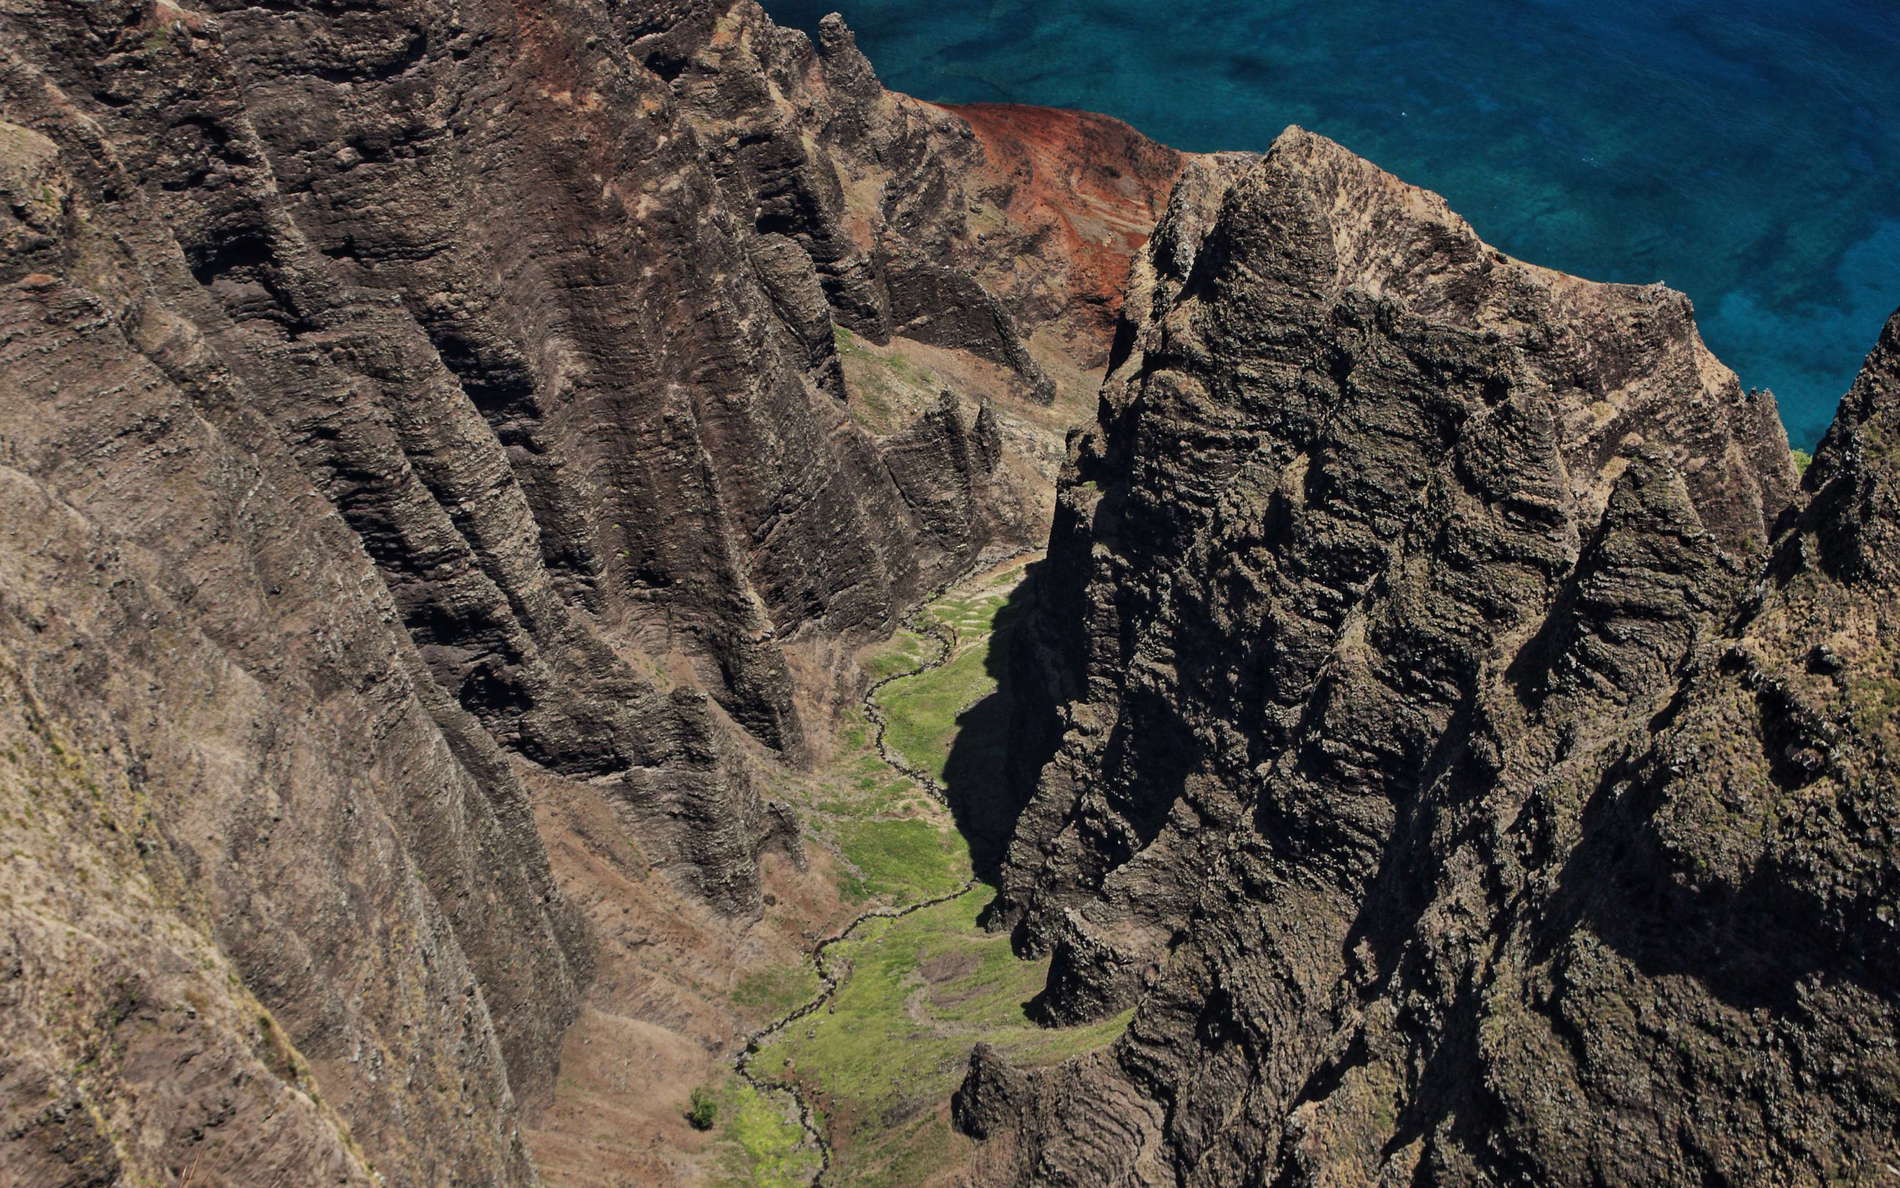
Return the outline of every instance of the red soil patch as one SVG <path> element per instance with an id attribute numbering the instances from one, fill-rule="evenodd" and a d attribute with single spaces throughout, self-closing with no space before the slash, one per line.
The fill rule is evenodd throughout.
<path id="1" fill-rule="evenodd" d="M 943 107 L 968 122 L 1010 193 L 1006 210 L 1022 226 L 1050 225 L 1063 254 L 1071 261 L 1068 280 L 1071 292 L 1111 322 L 1118 311 L 1134 254 L 1142 248 L 1166 206 L 1171 189 L 1185 167 L 1187 155 L 1151 140 L 1121 121 L 1099 114 L 1012 104 L 964 104 Z"/>

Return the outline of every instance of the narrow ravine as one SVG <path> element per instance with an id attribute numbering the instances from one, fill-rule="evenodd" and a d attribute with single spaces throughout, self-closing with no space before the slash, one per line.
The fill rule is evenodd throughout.
<path id="1" fill-rule="evenodd" d="M 886 676 L 870 685 L 862 696 L 862 708 L 874 728 L 874 744 L 879 757 L 889 766 L 922 788 L 931 796 L 948 807 L 948 790 L 932 775 L 916 768 L 887 745 L 888 719 L 875 699 L 881 690 L 898 681 L 912 679 L 943 665 L 954 655 L 958 641 L 955 628 L 932 619 L 927 613 L 929 606 L 952 587 L 946 587 L 921 605 L 911 617 L 911 629 L 934 640 L 940 649 L 937 656 L 911 670 Z"/>
<path id="2" fill-rule="evenodd" d="M 756 1091 L 769 1096 L 789 1096 L 795 1105 L 808 1142 L 819 1155 L 819 1166 L 811 1181 L 813 1188 L 822 1188 L 832 1170 L 832 1143 L 810 1100 L 797 1084 L 765 1079 L 751 1067 L 758 1054 L 784 1030 L 827 1005 L 851 972 L 849 961 L 833 967 L 829 950 L 853 937 L 870 921 L 898 919 L 963 896 L 977 884 L 973 874 L 950 892 L 898 907 L 888 906 L 868 909 L 813 947 L 810 956 L 819 978 L 819 991 L 808 1001 L 748 1035 L 733 1065 L 739 1077 Z M 937 654 L 908 670 L 888 675 L 870 684 L 862 696 L 862 708 L 874 731 L 875 749 L 882 761 L 948 808 L 947 788 L 935 777 L 912 766 L 887 744 L 888 721 L 877 701 L 878 692 L 898 681 L 913 679 L 942 666 L 954 655 L 958 641 L 955 628 L 932 619 L 928 609 L 938 600 L 979 572 L 974 568 L 925 595 L 903 626 L 938 643 Z M 1003 564 L 1019 559 L 1011 556 Z"/>
<path id="3" fill-rule="evenodd" d="M 734 1065 L 739 1077 L 761 1094 L 789 1096 L 795 1103 L 806 1138 L 819 1155 L 820 1164 L 811 1182 L 814 1188 L 821 1188 L 831 1168 L 833 1147 L 809 1100 L 795 1083 L 770 1081 L 754 1073 L 751 1063 L 767 1043 L 788 1027 L 824 1007 L 835 994 L 851 970 L 848 962 L 841 968 L 833 968 L 828 959 L 828 949 L 852 938 L 859 928 L 873 920 L 901 918 L 957 898 L 968 892 L 977 882 L 973 875 L 951 892 L 900 907 L 882 907 L 869 910 L 852 919 L 844 928 L 819 942 L 810 955 L 820 978 L 820 989 L 814 997 L 787 1014 L 750 1034 Z"/>

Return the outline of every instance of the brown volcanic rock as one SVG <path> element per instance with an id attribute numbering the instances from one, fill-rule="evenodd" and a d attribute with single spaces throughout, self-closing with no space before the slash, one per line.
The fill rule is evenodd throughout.
<path id="1" fill-rule="evenodd" d="M 988 103 L 949 105 L 945 108 L 967 122 L 981 145 L 987 166 L 965 181 L 965 187 L 997 195 L 1010 224 L 1027 229 L 1036 254 L 1016 275 L 1041 291 L 1022 299 L 1039 302 L 1054 315 L 1098 320 L 1106 337 L 1120 309 L 1133 262 L 1141 253 L 1188 158 L 1145 139 L 1122 122 L 1097 114 L 1021 105 Z"/>
<path id="2" fill-rule="evenodd" d="M 1685 300 L 1665 290 L 1593 285 L 1511 261 L 1482 244 L 1436 197 L 1407 187 L 1321 138 L 1294 130 L 1230 185 L 1184 186 L 1131 301 L 1130 351 L 1105 384 L 1099 427 L 1079 439 L 1054 530 L 1041 683 L 1070 700 L 1071 740 L 1053 769 L 1086 772 L 1096 791 L 1037 799 L 1024 823 L 1005 896 L 1019 909 L 1071 882 L 1092 898 L 1103 878 L 1155 842 L 1166 849 L 1201 832 L 1165 819 L 1204 761 L 1269 766 L 1313 721 L 1325 685 L 1394 661 L 1384 644 L 1404 643 L 1406 711 L 1457 698 L 1471 660 L 1450 637 L 1532 632 L 1581 553 L 1632 458 L 1687 471 L 1685 494 L 1717 553 L 1744 560 L 1759 550 L 1792 479 L 1770 402 L 1744 393 L 1696 339 Z M 1183 693 L 1248 738 L 1240 749 L 1173 711 Z M 1092 775 L 1098 753 L 1112 769 L 1125 753 L 1150 769 L 1138 790 Z M 1325 761 L 1368 778 L 1401 758 L 1368 752 Z M 1377 638 L 1384 606 L 1426 619 Z M 1163 755 L 1175 767 L 1157 781 L 1151 765 Z"/>
<path id="3" fill-rule="evenodd" d="M 1129 351 L 1105 385 L 1099 426 L 1077 442 L 1061 498 L 1042 612 L 1022 635 L 1018 690 L 1040 682 L 1048 702 L 1020 741 L 1048 758 L 1011 850 L 996 916 L 1057 958 L 1039 1009 L 1059 1021 L 1137 1004 L 1128 1033 L 1110 1052 L 1054 1071 L 1010 1071 L 978 1058 L 956 1106 L 968 1129 L 994 1136 L 997 1177 L 1037 1183 L 1543 1183 L 1876 1182 L 1897 1128 L 1894 819 L 1886 758 L 1888 468 L 1880 444 L 1896 381 L 1891 327 L 1808 478 L 1811 501 L 1769 557 L 1773 524 L 1796 495 L 1771 401 L 1744 393 L 1697 339 L 1685 300 L 1664 290 L 1585 284 L 1500 257 L 1442 206 L 1319 138 L 1294 130 L 1230 185 L 1191 172 L 1130 295 Z"/>
<path id="4" fill-rule="evenodd" d="M 1068 281 L 1020 272 L 1022 245 L 1042 232 L 989 209 L 979 230 L 940 150 L 983 156 L 959 118 L 883 92 L 840 27 L 816 50 L 743 4 L 269 3 L 26 0 L 0 12 L 0 789 L 8 842 L 0 868 L 0 1180 L 30 1182 L 529 1182 L 519 1117 L 552 1093 L 562 1036 L 578 1012 L 594 949 L 554 885 L 524 787 L 555 787 L 601 846 L 667 871 L 736 929 L 759 910 L 760 851 L 790 841 L 787 816 L 752 789 L 748 765 L 800 759 L 805 745 L 783 641 L 854 639 L 885 629 L 917 593 L 972 561 L 1018 513 L 990 506 L 1006 439 L 985 400 L 1040 399 L 1103 357 L 1106 329 L 1063 320 Z M 861 428 L 847 403 L 833 321 L 882 337 L 902 331 L 1010 379 L 930 406 L 881 439 Z M 868 205 L 860 162 L 881 156 L 905 171 Z M 1128 134 L 1158 196 L 1174 156 Z M 770 126 L 770 144 L 724 139 L 726 127 Z"/>
<path id="5" fill-rule="evenodd" d="M 165 1180 L 193 1168 L 204 1183 L 276 1178 L 368 1183 L 367 1166 L 412 1183 L 481 1165 L 501 1183 L 526 1180 L 513 1095 L 543 1095 L 553 1086 L 552 1048 L 575 1011 L 587 950 L 553 886 L 522 797 L 493 741 L 431 679 L 375 569 L 192 329 L 155 304 L 117 310 L 90 288 L 33 278 L 9 286 L 1 320 L 8 387 L 0 607 L 4 607 L 6 866 L 4 996 L 6 1126 L 0 1171 L 24 1184 Z M 67 260 L 75 274 L 108 281 L 122 262 L 81 255 Z"/>
<path id="6" fill-rule="evenodd" d="M 1130 263 L 1138 254 L 1188 158 L 1105 116 L 1008 105 L 939 106 L 883 91 L 841 18 L 826 17 L 816 48 L 802 34 L 774 27 L 755 4 L 688 3 L 633 44 L 648 63 L 670 78 L 736 211 L 749 211 L 758 231 L 789 236 L 808 252 L 839 324 L 881 344 L 891 335 L 970 352 L 1015 374 L 1009 395 L 1048 401 L 1059 386 L 1092 383 L 1103 361 Z"/>

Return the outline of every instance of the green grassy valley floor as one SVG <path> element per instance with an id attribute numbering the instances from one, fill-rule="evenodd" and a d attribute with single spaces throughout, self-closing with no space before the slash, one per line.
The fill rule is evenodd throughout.
<path id="1" fill-rule="evenodd" d="M 763 1041 L 750 1066 L 759 1079 L 799 1089 L 833 1148 L 826 1185 L 917 1185 L 945 1180 L 965 1162 L 972 1145 L 950 1127 L 948 1105 L 975 1042 L 990 1042 L 1019 1063 L 1051 1062 L 1105 1045 L 1126 1026 L 1126 1017 L 1071 1029 L 1041 1029 L 1025 1018 L 1024 1005 L 1042 987 L 1047 963 L 1017 961 L 1004 934 L 985 933 L 975 921 L 994 891 L 978 882 L 958 895 L 900 918 L 868 920 L 825 953 L 826 968 L 843 976 L 826 1004 Z M 887 723 L 886 746 L 903 763 L 940 781 L 989 778 L 1002 759 L 1008 715 L 997 689 L 1002 650 L 1026 567 L 1021 562 L 956 587 L 924 608 L 911 625 L 863 659 L 872 682 L 937 661 L 928 671 L 888 681 L 871 695 Z M 972 879 L 971 850 L 937 797 L 879 757 L 873 722 L 859 708 L 845 725 L 834 758 L 816 778 L 782 791 L 798 799 L 809 840 L 836 854 L 842 895 L 869 908 L 893 909 L 952 894 Z M 765 1094 L 735 1078 L 722 1090 L 719 1115 L 724 1183 L 777 1187 L 809 1184 L 820 1165 L 786 1093 Z M 754 973 L 734 997 L 782 1016 L 813 1000 L 822 986 L 809 958 L 801 966 Z"/>

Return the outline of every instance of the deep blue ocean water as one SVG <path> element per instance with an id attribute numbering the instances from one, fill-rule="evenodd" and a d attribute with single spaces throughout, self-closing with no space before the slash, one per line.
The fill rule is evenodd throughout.
<path id="1" fill-rule="evenodd" d="M 1662 280 L 1693 298 L 1705 338 L 1748 386 L 1773 388 L 1795 445 L 1813 445 L 1900 295 L 1900 0 L 1089 0 L 763 0 L 779 22 L 813 30 L 824 11 L 841 9 L 887 85 L 934 101 L 1023 101 L 1108 112 L 1181 149 L 1263 149 L 1288 122 L 1326 134 L 1409 181 L 1440 191 L 1490 242 L 1520 258 L 1597 279 L 1641 283 Z"/>

